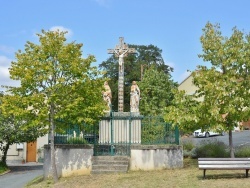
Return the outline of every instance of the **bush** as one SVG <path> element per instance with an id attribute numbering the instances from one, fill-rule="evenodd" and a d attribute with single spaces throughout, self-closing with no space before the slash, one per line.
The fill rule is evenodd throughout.
<path id="1" fill-rule="evenodd" d="M 183 150 L 183 157 L 186 158 L 196 158 L 196 148 L 193 148 L 193 149 L 189 151 L 185 150 Z"/>
<path id="2" fill-rule="evenodd" d="M 185 141 L 187 142 L 183 142 L 183 150 L 190 151 L 194 148 L 195 148 L 195 146 L 193 142 L 191 141 Z"/>
<path id="3" fill-rule="evenodd" d="M 182 146 L 183 144 L 183 157 L 185 158 L 189 157 L 193 158 L 193 157 L 195 154 L 195 146 L 193 142 L 191 141 L 185 141 L 187 142 L 183 142 Z"/>
<path id="4" fill-rule="evenodd" d="M 166 135 L 167 131 L 166 132 L 167 125 L 161 117 L 155 116 L 149 116 L 145 118 L 144 118 L 142 122 L 142 126 L 141 139 L 142 144 L 153 144 L 164 143 L 164 139 Z"/>
<path id="5" fill-rule="evenodd" d="M 197 158 L 225 158 L 230 156 L 229 149 L 228 151 L 228 146 L 225 145 L 225 143 L 215 140 L 209 141 L 210 140 L 207 140 L 203 141 L 196 147 L 194 156 L 192 157 Z"/>
<path id="6" fill-rule="evenodd" d="M 87 142 L 84 138 L 76 137 L 75 138 L 73 137 L 69 138 L 67 140 L 68 145 L 69 144 L 87 144 Z"/>
<path id="7" fill-rule="evenodd" d="M 242 146 L 235 148 L 235 157 L 248 157 L 249 159 L 250 155 L 250 147 L 248 146 Z"/>

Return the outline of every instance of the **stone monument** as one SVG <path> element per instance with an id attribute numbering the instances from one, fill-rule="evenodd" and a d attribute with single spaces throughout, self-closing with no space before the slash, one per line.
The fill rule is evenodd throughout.
<path id="1" fill-rule="evenodd" d="M 118 81 L 118 112 L 107 113 L 105 117 L 100 121 L 99 126 L 99 144 L 105 145 L 106 144 L 111 144 L 111 149 L 117 148 L 117 144 L 141 144 L 141 121 L 142 117 L 139 112 L 139 105 L 140 91 L 135 81 L 132 83 L 131 90 L 131 95 L 130 99 L 131 107 L 130 112 L 123 112 L 124 108 L 124 59 L 127 55 L 132 53 L 136 53 L 136 50 L 133 48 L 129 48 L 127 44 L 124 42 L 124 38 L 120 36 L 119 40 L 119 44 L 113 49 L 108 49 L 108 54 L 113 54 L 119 58 Z"/>
<path id="2" fill-rule="evenodd" d="M 108 53 L 111 54 L 115 54 L 115 56 L 119 58 L 119 70 L 118 87 L 118 112 L 123 112 L 124 106 L 124 56 L 125 58 L 128 54 L 135 53 L 136 53 L 136 50 L 133 48 L 129 48 L 127 44 L 125 42 L 124 44 L 124 39 L 125 38 L 121 37 L 119 39 L 119 44 L 113 49 L 108 49 Z"/>

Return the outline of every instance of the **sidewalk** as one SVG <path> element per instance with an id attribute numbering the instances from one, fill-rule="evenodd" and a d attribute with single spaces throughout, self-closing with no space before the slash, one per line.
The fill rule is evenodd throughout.
<path id="1" fill-rule="evenodd" d="M 38 166 L 43 165 L 43 163 L 35 162 L 31 162 L 23 163 L 20 161 L 7 161 L 7 165 L 10 166 Z"/>

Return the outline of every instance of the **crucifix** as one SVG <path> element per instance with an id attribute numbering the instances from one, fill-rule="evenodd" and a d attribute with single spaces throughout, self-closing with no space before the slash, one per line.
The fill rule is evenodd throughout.
<path id="1" fill-rule="evenodd" d="M 108 53 L 110 54 L 114 54 L 115 56 L 119 58 L 119 68 L 118 89 L 118 112 L 123 112 L 124 102 L 124 57 L 131 53 L 136 53 L 136 50 L 133 48 L 129 48 L 127 44 L 125 42 L 124 44 L 124 39 L 123 37 L 119 37 L 119 43 L 120 44 L 116 45 L 115 49 L 108 49 Z"/>

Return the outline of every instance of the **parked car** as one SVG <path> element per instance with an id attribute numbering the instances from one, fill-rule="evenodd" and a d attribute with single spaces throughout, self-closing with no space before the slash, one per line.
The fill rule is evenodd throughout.
<path id="1" fill-rule="evenodd" d="M 202 132 L 201 129 L 199 129 L 193 132 L 193 134 L 194 137 L 204 137 L 215 136 L 219 135 L 224 136 L 225 134 L 225 132 L 217 133 L 219 132 L 208 131 Z"/>

